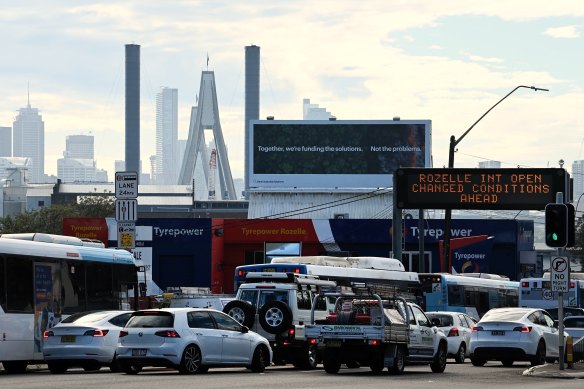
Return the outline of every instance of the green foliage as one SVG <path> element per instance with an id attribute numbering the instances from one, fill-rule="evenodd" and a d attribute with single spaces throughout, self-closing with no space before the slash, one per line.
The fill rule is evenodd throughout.
<path id="1" fill-rule="evenodd" d="M 12 216 L 8 216 L 4 218 L 0 218 L 0 233 L 21 233 L 30 232 L 54 234 L 63 234 L 63 219 L 67 217 L 85 217 L 89 218 L 100 217 L 109 217 L 114 215 L 115 211 L 115 200 L 113 197 L 104 195 L 80 197 L 78 203 L 66 204 L 58 204 L 32 211 Z"/>
<path id="2" fill-rule="evenodd" d="M 575 243 L 573 248 L 569 249 L 570 254 L 575 257 L 579 257 L 581 265 L 584 266 L 584 218 L 582 217 L 576 219 Z"/>

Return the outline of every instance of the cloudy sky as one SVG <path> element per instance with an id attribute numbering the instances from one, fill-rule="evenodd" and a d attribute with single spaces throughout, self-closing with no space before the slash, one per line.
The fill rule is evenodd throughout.
<path id="1" fill-rule="evenodd" d="M 434 168 L 447 165 L 449 137 L 462 135 L 481 115 L 519 84 L 550 89 L 549 93 L 520 88 L 491 112 L 458 144 L 455 167 L 475 167 L 482 160 L 500 160 L 503 167 L 557 167 L 561 158 L 570 172 L 572 161 L 584 159 L 584 2 L 580 0 L 508 0 L 504 1 L 444 0 L 252 0 L 246 1 L 224 0 L 113 0 L 109 1 L 63 0 L 1 0 L 0 21 L 2 56 L 0 63 L 0 126 L 11 126 L 18 109 L 27 105 L 27 85 L 30 85 L 30 105 L 41 110 L 46 132 L 46 173 L 56 174 L 56 160 L 62 157 L 66 135 L 93 133 L 98 167 L 108 170 L 112 179 L 115 159 L 124 159 L 124 44 L 141 44 L 141 153 L 144 166 L 155 152 L 155 96 L 162 85 L 179 89 L 179 138 L 187 139 L 189 113 L 209 54 L 209 70 L 215 70 L 220 116 L 234 178 L 243 177 L 244 155 L 244 46 L 254 44 L 261 47 L 261 82 L 260 117 L 273 116 L 277 119 L 302 119 L 302 98 L 309 98 L 340 119 L 431 119 Z"/>

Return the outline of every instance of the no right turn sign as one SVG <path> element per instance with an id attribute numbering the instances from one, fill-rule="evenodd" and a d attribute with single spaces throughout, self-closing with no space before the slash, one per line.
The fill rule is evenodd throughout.
<path id="1" fill-rule="evenodd" d="M 550 269 L 552 292 L 569 292 L 569 286 L 570 276 L 569 272 L 570 268 L 568 258 L 563 256 L 552 257 Z"/>

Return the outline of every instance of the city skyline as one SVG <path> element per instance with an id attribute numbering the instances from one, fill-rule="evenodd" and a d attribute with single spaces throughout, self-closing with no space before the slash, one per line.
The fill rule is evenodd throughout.
<path id="1" fill-rule="evenodd" d="M 569 171 L 574 161 L 584 159 L 580 111 L 584 105 L 582 35 L 584 27 L 584 4 L 579 1 L 548 2 L 544 1 L 513 1 L 491 4 L 476 1 L 444 3 L 429 1 L 398 2 L 374 1 L 368 3 L 323 1 L 317 10 L 304 0 L 282 4 L 259 0 L 243 4 L 228 2 L 177 2 L 171 7 L 134 1 L 86 1 L 70 6 L 68 2 L 8 1 L 0 13 L 0 33 L 11 38 L 4 45 L 12 60 L 0 62 L 0 81 L 4 88 L 0 109 L 0 126 L 11 126 L 19 110 L 27 105 L 27 86 L 30 82 L 30 105 L 38 110 L 45 124 L 45 173 L 55 175 L 67 136 L 89 131 L 95 136 L 95 161 L 112 176 L 115 160 L 124 160 L 124 45 L 131 42 L 141 45 L 141 159 L 145 164 L 155 152 L 156 92 L 161 85 L 178 89 L 178 139 L 186 139 L 191 106 L 195 105 L 201 71 L 214 70 L 222 124 L 234 177 L 243 177 L 244 155 L 244 46 L 254 44 L 261 47 L 260 88 L 260 118 L 302 119 L 304 97 L 334 113 L 339 120 L 407 119 L 432 121 L 432 151 L 434 167 L 447 166 L 449 137 L 460 137 L 480 116 L 516 86 L 525 85 L 551 89 L 543 93 L 521 88 L 485 117 L 458 146 L 454 167 L 475 167 L 483 160 L 501 161 L 501 167 L 556 167 L 561 158 Z"/>

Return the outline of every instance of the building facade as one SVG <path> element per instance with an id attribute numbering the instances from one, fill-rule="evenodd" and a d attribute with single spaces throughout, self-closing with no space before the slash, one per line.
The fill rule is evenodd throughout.
<path id="1" fill-rule="evenodd" d="M 20 157 L 31 158 L 32 164 L 28 178 L 31 183 L 41 183 L 45 182 L 44 164 L 45 148 L 45 132 L 44 123 L 38 109 L 32 108 L 29 101 L 26 108 L 21 108 L 13 124 L 13 157 Z"/>
<path id="2" fill-rule="evenodd" d="M 582 210 L 584 207 L 584 201 L 580 201 L 580 203 L 578 203 L 584 193 L 584 160 L 578 160 L 573 162 L 572 167 L 572 173 L 571 177 L 573 178 L 573 186 L 574 206 L 578 205 L 579 210 Z"/>
<path id="3" fill-rule="evenodd" d="M 68 158 L 85 159 L 94 159 L 94 137 L 91 135 L 71 135 L 66 137 L 66 149 L 64 153 L 64 157 Z"/>
<path id="4" fill-rule="evenodd" d="M 4 127 L 0 126 L 0 157 L 12 157 L 12 127 Z"/>
<path id="5" fill-rule="evenodd" d="M 179 159 L 178 146 L 178 89 L 163 87 L 156 97 L 156 159 L 154 183 L 168 185 L 177 183 L 178 174 L 177 168 Z"/>

